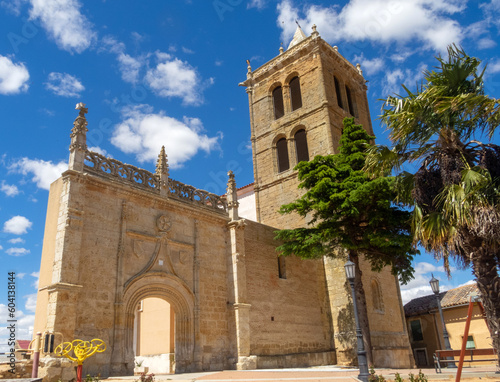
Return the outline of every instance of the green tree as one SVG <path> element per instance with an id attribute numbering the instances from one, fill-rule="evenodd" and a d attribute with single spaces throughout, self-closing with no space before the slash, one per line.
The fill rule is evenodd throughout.
<path id="1" fill-rule="evenodd" d="M 475 135 L 482 134 L 492 136 L 500 121 L 499 101 L 484 94 L 483 71 L 479 71 L 480 61 L 467 55 L 462 49 L 450 45 L 447 59 L 438 57 L 439 66 L 432 71 L 425 71 L 422 85 L 414 92 L 403 86 L 407 95 L 390 96 L 385 102 L 381 119 L 389 129 L 393 147 L 376 146 L 370 149 L 366 168 L 375 174 L 397 171 L 399 201 L 413 208 L 413 229 L 415 243 L 434 253 L 437 259 L 442 259 L 449 275 L 449 257 L 455 258 L 463 266 L 471 265 L 480 291 L 496 350 L 500 351 L 500 281 L 498 273 L 500 262 L 500 215 L 499 211 L 500 161 L 500 147 L 493 144 L 485 144 L 473 139 Z M 409 162 L 418 170 L 414 172 L 403 171 Z"/>
<path id="2" fill-rule="evenodd" d="M 284 243 L 277 248 L 281 255 L 296 255 L 302 258 L 319 258 L 326 256 L 337 257 L 347 252 L 349 257 L 356 265 L 357 272 L 355 281 L 361 325 L 366 344 L 368 362 L 372 363 L 366 303 L 359 264 L 359 255 L 369 261 L 373 270 L 379 271 L 386 266 L 390 266 L 394 275 L 398 275 L 401 281 L 405 283 L 412 278 L 413 270 L 411 263 L 414 254 L 410 226 L 410 213 L 394 205 L 394 179 L 390 177 L 377 177 L 371 180 L 363 170 L 365 163 L 366 151 L 374 137 L 368 135 L 361 125 L 356 125 L 353 118 L 345 118 L 338 155 L 318 156 L 309 162 L 301 162 L 296 166 L 300 182 L 299 187 L 306 190 L 305 194 L 294 202 L 281 207 L 280 213 L 288 213 L 295 212 L 310 219 L 307 227 L 277 231 L 276 237 Z"/>

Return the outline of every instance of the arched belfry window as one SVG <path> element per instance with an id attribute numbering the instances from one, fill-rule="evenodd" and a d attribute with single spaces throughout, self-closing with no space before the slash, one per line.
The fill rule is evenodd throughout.
<path id="1" fill-rule="evenodd" d="M 309 157 L 307 141 L 306 133 L 304 129 L 300 129 L 302 130 L 297 131 L 294 136 L 295 142 L 296 152 L 297 162 L 305 161 L 309 161 Z"/>
<path id="2" fill-rule="evenodd" d="M 278 172 L 282 172 L 288 170 L 290 166 L 289 165 L 289 158 L 287 144 L 287 140 L 284 138 L 279 139 L 276 144 L 277 156 L 278 168 Z"/>
<path id="3" fill-rule="evenodd" d="M 343 108 L 343 104 L 342 100 L 340 84 L 337 78 L 335 76 L 334 78 L 334 82 L 336 95 L 338 106 L 341 108 Z"/>
<path id="4" fill-rule="evenodd" d="M 299 77 L 295 77 L 290 80 L 289 85 L 290 91 L 291 105 L 292 111 L 296 110 L 302 107 L 301 91 L 300 86 L 300 82 Z"/>
<path id="5" fill-rule="evenodd" d="M 282 88 L 283 87 L 279 86 L 273 90 L 272 95 L 273 99 L 274 113 L 275 119 L 281 118 L 284 114 L 284 108 L 283 97 Z"/>
<path id="6" fill-rule="evenodd" d="M 346 85 L 345 87 L 347 99 L 348 105 L 348 112 L 353 116 L 355 116 L 355 114 L 353 102 L 352 96 L 350 88 Z"/>

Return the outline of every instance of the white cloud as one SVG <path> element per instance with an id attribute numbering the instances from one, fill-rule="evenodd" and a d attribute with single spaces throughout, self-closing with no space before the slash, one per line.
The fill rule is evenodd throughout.
<path id="1" fill-rule="evenodd" d="M 0 191 L 4 192 L 7 196 L 12 197 L 18 194 L 19 192 L 17 186 L 13 185 L 9 185 L 5 183 L 6 182 L 2 180 L 0 187 Z"/>
<path id="2" fill-rule="evenodd" d="M 10 248 L 4 251 L 11 256 L 18 257 L 26 255 L 30 253 L 30 250 L 29 250 L 25 248 Z"/>
<path id="3" fill-rule="evenodd" d="M 125 45 L 124 43 L 119 41 L 115 38 L 112 36 L 107 35 L 109 36 L 104 36 L 100 41 L 102 45 L 98 48 L 98 52 L 105 51 L 112 53 L 119 54 L 124 52 L 125 50 Z"/>
<path id="4" fill-rule="evenodd" d="M 372 75 L 380 71 L 384 68 L 385 63 L 383 59 L 381 58 L 375 58 L 371 60 L 367 59 L 362 55 L 360 56 L 355 56 L 354 61 L 360 63 L 363 74 L 368 75 Z"/>
<path id="5" fill-rule="evenodd" d="M 182 49 L 183 53 L 188 54 L 193 54 L 196 53 L 192 50 L 188 48 L 184 47 L 180 48 Z"/>
<path id="6" fill-rule="evenodd" d="M 34 293 L 24 296 L 22 296 L 26 299 L 25 308 L 28 311 L 35 313 L 36 308 L 37 294 L 38 293 Z"/>
<path id="7" fill-rule="evenodd" d="M 424 64 L 420 64 L 415 71 L 408 69 L 403 70 L 399 68 L 391 71 L 386 72 L 384 79 L 382 81 L 382 95 L 386 96 L 390 94 L 400 94 L 403 90 L 401 86 L 403 84 L 411 90 L 418 83 L 423 79 L 423 73 L 428 67 Z"/>
<path id="8" fill-rule="evenodd" d="M 69 74 L 65 73 L 51 72 L 48 77 L 48 80 L 45 84 L 47 89 L 53 92 L 54 94 L 65 97 L 79 97 L 80 93 L 86 89 L 79 80 L 75 77 Z"/>
<path id="9" fill-rule="evenodd" d="M 11 233 L 17 235 L 26 234 L 28 229 L 32 228 L 32 222 L 24 216 L 17 215 L 13 217 L 5 222 L 3 227 L 3 231 L 7 233 Z"/>
<path id="10" fill-rule="evenodd" d="M 0 250 L 3 250 L 3 248 L 0 244 Z"/>
<path id="11" fill-rule="evenodd" d="M 420 262 L 415 265 L 414 279 L 410 281 L 407 285 L 401 285 L 401 294 L 404 305 L 409 301 L 415 298 L 433 294 L 429 282 L 431 278 L 431 274 L 444 273 L 444 267 L 425 262 Z M 444 291 L 451 289 L 451 285 L 447 284 L 447 279 L 442 279 L 440 285 L 440 291 Z M 451 270 L 453 271 L 456 269 L 452 267 Z"/>
<path id="12" fill-rule="evenodd" d="M 91 146 L 93 147 L 88 147 L 88 150 L 94 152 L 95 152 L 104 156 L 111 157 L 106 150 L 101 148 L 102 147 L 96 146 Z"/>
<path id="13" fill-rule="evenodd" d="M 26 91 L 29 88 L 28 81 L 30 77 L 28 71 L 23 63 L 15 63 L 9 58 L 5 56 L 0 55 L 0 94 L 6 95 L 11 94 L 15 94 Z"/>
<path id="14" fill-rule="evenodd" d="M 203 101 L 201 93 L 207 85 L 203 83 L 197 71 L 189 63 L 180 60 L 166 53 L 156 52 L 157 64 L 155 68 L 148 70 L 145 79 L 148 85 L 159 95 L 163 97 L 178 97 L 182 98 L 184 104 L 197 105 L 201 104 Z"/>
<path id="15" fill-rule="evenodd" d="M 18 237 L 19 238 L 15 238 L 8 240 L 9 243 L 14 244 L 22 243 L 26 242 L 22 238 Z"/>
<path id="16" fill-rule="evenodd" d="M 328 41 L 336 44 L 339 40 L 352 41 L 361 41 L 366 40 L 388 44 L 395 42 L 400 43 L 413 42 L 417 40 L 423 43 L 424 47 L 441 51 L 445 51 L 448 44 L 454 42 L 459 44 L 464 34 L 460 24 L 447 16 L 460 12 L 465 8 L 465 0 L 396 0 L 392 1 L 380 0 L 352 0 L 337 12 L 336 6 L 324 7 L 316 5 L 307 5 L 300 11 L 291 0 L 283 0 L 277 6 L 278 14 L 277 24 L 282 30 L 282 39 L 286 42 L 290 41 L 296 28 L 294 20 L 298 19 L 303 29 L 309 31 L 313 23 L 317 25 L 319 33 Z"/>
<path id="17" fill-rule="evenodd" d="M 495 41 L 488 37 L 478 39 L 477 46 L 480 49 L 487 49 L 495 47 L 497 44 Z"/>
<path id="18" fill-rule="evenodd" d="M 487 72 L 490 74 L 496 73 L 500 72 L 500 59 L 496 59 L 496 60 L 489 62 L 487 68 Z"/>
<path id="19" fill-rule="evenodd" d="M 22 7 L 26 1 L 27 0 L 1 0 L 0 5 L 17 16 L 19 16 Z"/>
<path id="20" fill-rule="evenodd" d="M 42 26 L 53 40 L 54 39 L 59 48 L 67 51 L 80 53 L 87 49 L 96 38 L 96 34 L 93 30 L 93 26 L 84 14 L 80 13 L 81 3 L 77 0 L 30 0 L 32 7 L 30 10 L 30 18 L 40 20 Z"/>
<path id="21" fill-rule="evenodd" d="M 152 108 L 145 105 L 141 105 L 122 111 L 126 119 L 116 126 L 111 139 L 111 143 L 126 153 L 135 154 L 138 161 L 142 162 L 146 161 L 155 162 L 160 151 L 161 146 L 165 145 L 170 167 L 178 167 L 195 155 L 200 150 L 208 152 L 219 147 L 219 137 L 209 137 L 203 133 L 203 125 L 199 119 L 184 117 L 183 122 L 162 113 L 154 113 Z"/>
<path id="22" fill-rule="evenodd" d="M 35 278 L 35 280 L 33 282 L 32 286 L 36 289 L 38 289 L 39 279 L 40 272 L 33 272 L 29 275 Z"/>
<path id="23" fill-rule="evenodd" d="M 16 276 L 17 277 L 15 278 L 22 279 L 25 277 L 26 273 L 17 273 Z"/>
<path id="24" fill-rule="evenodd" d="M 134 58 L 129 55 L 124 53 L 120 53 L 117 58 L 118 60 L 119 66 L 122 76 L 123 80 L 130 83 L 135 84 L 139 81 L 139 73 L 141 68 L 144 64 L 144 60 L 140 58 Z"/>
<path id="25" fill-rule="evenodd" d="M 264 8 L 266 4 L 266 0 L 250 0 L 247 5 L 247 7 L 248 9 L 253 8 L 262 9 Z"/>
<path id="26" fill-rule="evenodd" d="M 56 164 L 51 161 L 47 161 L 35 159 L 34 160 L 27 158 L 23 158 L 9 166 L 9 170 L 20 173 L 24 175 L 33 174 L 32 181 L 36 183 L 39 188 L 49 190 L 51 183 L 60 177 L 62 172 L 66 171 L 68 168 L 67 162 L 63 161 Z"/>
<path id="27" fill-rule="evenodd" d="M 404 52 L 400 52 L 392 54 L 390 57 L 391 60 L 397 63 L 402 63 L 415 52 L 413 51 L 402 51 Z"/>

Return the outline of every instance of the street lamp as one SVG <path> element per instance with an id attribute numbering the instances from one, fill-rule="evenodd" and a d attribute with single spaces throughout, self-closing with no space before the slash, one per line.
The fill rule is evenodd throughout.
<path id="1" fill-rule="evenodd" d="M 350 284 L 351 288 L 353 303 L 355 319 L 356 326 L 357 348 L 357 352 L 358 364 L 360 372 L 358 376 L 358 379 L 364 382 L 368 382 L 369 375 L 366 354 L 364 347 L 363 336 L 360 328 L 357 308 L 356 295 L 354 283 L 355 277 L 355 264 L 349 260 L 346 262 L 345 267 L 346 277 Z"/>
<path id="2" fill-rule="evenodd" d="M 449 339 L 449 336 L 446 327 L 443 314 L 439 296 L 439 280 L 435 278 L 432 273 L 432 278 L 429 282 L 432 290 L 436 297 L 438 307 L 443 328 L 443 333 L 445 348 L 447 350 L 452 350 Z M 455 362 L 449 362 L 447 368 L 456 368 Z M 453 360 L 453 357 L 448 357 L 447 360 Z"/>

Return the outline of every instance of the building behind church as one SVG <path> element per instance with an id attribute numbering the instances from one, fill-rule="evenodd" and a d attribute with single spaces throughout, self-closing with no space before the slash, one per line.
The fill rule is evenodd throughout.
<path id="1" fill-rule="evenodd" d="M 294 164 L 315 156 L 335 153 L 340 139 L 343 117 L 352 116 L 372 134 L 364 79 L 360 67 L 353 66 L 321 38 L 315 28 L 308 38 L 299 27 L 287 50 L 254 71 L 248 63 L 247 78 L 242 84 L 248 93 L 255 183 L 241 191 L 243 205 L 239 205 L 235 178 L 229 173 L 227 193 L 224 198 L 169 178 L 167 153 L 162 149 L 153 173 L 89 151 L 86 144 L 86 109 L 82 103 L 71 134 L 69 169 L 51 185 L 45 230 L 34 332 L 60 332 L 65 340 L 100 338 L 106 342 L 108 350 L 85 361 L 84 374 L 119 375 L 132 374 L 137 359 L 168 372 L 289 367 L 332 364 L 353 365 L 356 361 L 354 325 L 351 298 L 341 259 L 302 260 L 296 257 L 278 258 L 274 238 L 276 229 L 300 227 L 307 223 L 296 216 L 281 216 L 277 211 L 280 205 L 291 202 L 300 196 Z M 374 364 L 378 367 L 411 367 L 413 362 L 397 280 L 388 269 L 374 274 L 367 263 L 361 262 L 369 319 Z M 46 381 L 72 379 L 74 372 L 71 362 L 48 355 L 41 360 Z"/>

